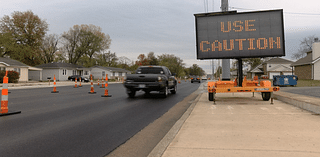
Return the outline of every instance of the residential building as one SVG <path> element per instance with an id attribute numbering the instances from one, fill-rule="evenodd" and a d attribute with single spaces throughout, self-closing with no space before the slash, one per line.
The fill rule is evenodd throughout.
<path id="1" fill-rule="evenodd" d="M 2 70 L 11 71 L 15 71 L 19 73 L 19 78 L 18 82 L 27 82 L 28 80 L 28 70 L 30 66 L 27 65 L 23 63 L 13 59 L 2 57 L 0 57 L 0 69 Z"/>
<path id="2" fill-rule="evenodd" d="M 69 63 L 62 63 L 52 62 L 54 63 L 49 63 L 36 66 L 38 68 L 42 68 L 42 74 L 40 74 L 32 73 L 32 76 L 37 75 L 42 75 L 41 78 L 42 82 L 43 81 L 50 79 L 52 80 L 55 74 L 55 76 L 57 81 L 64 81 L 68 80 L 68 77 L 74 75 L 80 75 L 89 78 L 90 74 L 90 68 L 85 68 L 85 67 Z"/>
<path id="3" fill-rule="evenodd" d="M 131 71 L 129 71 L 124 69 L 112 67 L 95 66 L 94 66 L 90 68 L 91 73 L 95 79 L 101 79 L 103 77 L 104 79 L 107 73 L 109 79 L 114 79 L 119 80 L 125 78 L 127 74 L 131 74 Z"/>
<path id="4" fill-rule="evenodd" d="M 306 57 L 302 58 L 291 64 L 295 69 L 295 73 L 298 77 L 298 79 L 299 79 L 320 80 L 320 42 L 314 42 L 312 46 L 312 51 L 308 52 Z"/>
<path id="5" fill-rule="evenodd" d="M 289 66 L 294 62 L 289 60 L 288 59 L 275 57 L 268 60 L 255 67 L 247 73 L 247 78 L 254 78 L 254 76 L 258 76 L 260 78 L 261 76 L 265 76 L 270 79 L 273 79 L 273 76 L 276 75 L 291 75 L 294 73 L 294 69 L 291 67 Z"/>

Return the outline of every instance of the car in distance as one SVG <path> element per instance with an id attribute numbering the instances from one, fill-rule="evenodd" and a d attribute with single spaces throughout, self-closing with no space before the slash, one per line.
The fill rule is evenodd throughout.
<path id="1" fill-rule="evenodd" d="M 167 97 L 169 90 L 174 95 L 177 91 L 177 80 L 167 67 L 163 66 L 141 66 L 136 70 L 135 74 L 128 74 L 125 81 L 124 82 L 124 86 L 126 89 L 127 93 L 130 98 L 132 98 L 135 96 L 136 92 L 141 90 L 148 94 L 152 91 L 158 91 L 163 97 Z"/>
<path id="2" fill-rule="evenodd" d="M 90 80 L 86 77 L 85 77 L 78 75 L 71 75 L 73 76 L 69 76 L 68 79 L 68 80 L 72 81 L 76 81 L 75 80 L 76 77 L 78 82 L 80 77 L 81 77 L 81 81 L 84 82 L 89 82 Z"/>
<path id="3" fill-rule="evenodd" d="M 191 83 L 196 82 L 200 83 L 201 81 L 200 82 L 200 77 L 194 76 L 192 76 L 191 79 Z"/>

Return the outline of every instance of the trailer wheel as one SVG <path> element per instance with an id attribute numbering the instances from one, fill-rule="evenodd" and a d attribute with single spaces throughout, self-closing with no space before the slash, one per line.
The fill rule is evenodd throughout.
<path id="1" fill-rule="evenodd" d="M 262 92 L 261 95 L 262 95 L 262 99 L 265 101 L 269 101 L 271 96 L 271 93 L 269 92 Z"/>

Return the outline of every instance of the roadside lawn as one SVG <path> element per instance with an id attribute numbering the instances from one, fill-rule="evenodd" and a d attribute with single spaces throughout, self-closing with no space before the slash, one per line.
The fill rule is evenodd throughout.
<path id="1" fill-rule="evenodd" d="M 320 80 L 303 80 L 299 79 L 297 82 L 297 87 L 307 87 L 316 86 L 320 86 Z"/>

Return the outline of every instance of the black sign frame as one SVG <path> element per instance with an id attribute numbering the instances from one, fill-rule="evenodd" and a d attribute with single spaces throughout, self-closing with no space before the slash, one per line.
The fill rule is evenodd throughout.
<path id="1" fill-rule="evenodd" d="M 285 56 L 285 39 L 284 32 L 283 13 L 283 9 L 279 9 L 277 10 L 272 10 L 248 12 L 242 12 L 238 13 L 237 11 L 218 12 L 194 14 L 195 18 L 197 59 L 229 59 L 270 57 Z M 222 32 L 228 34 L 223 37 L 229 37 L 223 39 L 210 36 L 210 31 L 209 25 L 214 26 L 217 33 L 215 35 L 219 36 L 218 34 Z M 221 32 L 219 32 L 218 24 L 214 25 L 215 19 L 221 19 L 223 18 L 238 19 L 234 17 L 238 17 L 243 20 L 235 21 L 225 21 L 221 22 Z M 264 22 L 270 25 L 269 33 L 260 31 L 259 28 L 265 28 L 269 29 L 267 24 L 263 26 Z M 255 18 L 244 20 L 244 17 L 260 17 L 263 16 L 268 16 L 271 18 L 260 19 L 262 18 Z M 250 33 L 256 38 L 248 38 Z M 271 22 L 272 18 L 276 20 L 276 22 Z M 258 20 L 260 25 L 256 27 L 257 23 Z M 202 29 L 207 26 L 207 31 Z M 207 23 L 203 22 L 208 18 Z M 257 34 L 262 34 L 260 38 Z M 200 20 L 203 23 L 198 24 Z M 234 32 L 236 31 L 240 31 L 242 28 L 241 32 Z M 229 32 L 225 32 L 225 30 L 229 30 Z M 234 47 L 234 51 L 232 50 L 232 46 Z M 265 19 L 270 20 L 265 22 Z M 202 24 L 208 24 L 206 26 Z M 273 34 L 269 36 L 265 35 Z M 225 51 L 229 49 L 229 51 Z M 206 39 L 208 40 L 201 40 Z"/>

